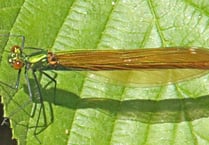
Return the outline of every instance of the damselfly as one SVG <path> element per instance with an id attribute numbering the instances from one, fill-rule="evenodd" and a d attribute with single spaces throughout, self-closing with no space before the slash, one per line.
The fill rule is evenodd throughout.
<path id="1" fill-rule="evenodd" d="M 180 48 L 176 47 L 162 48 L 145 49 L 125 50 L 85 50 L 73 51 L 53 52 L 43 49 L 38 48 L 24 47 L 25 36 L 16 35 L 11 35 L 13 36 L 22 38 L 22 46 L 15 45 L 11 47 L 10 53 L 8 57 L 8 61 L 12 68 L 18 71 L 18 74 L 16 84 L 17 89 L 19 85 L 21 71 L 24 67 L 25 71 L 25 76 L 30 97 L 32 101 L 32 93 L 31 84 L 28 75 L 28 71 L 31 70 L 38 89 L 38 91 L 40 98 L 40 102 L 44 108 L 43 99 L 40 86 L 35 72 L 38 71 L 50 79 L 55 83 L 55 90 L 56 88 L 56 80 L 51 76 L 44 71 L 51 70 L 58 70 L 81 71 L 92 71 L 96 72 L 105 71 L 123 71 L 132 70 L 136 71 L 157 69 L 161 70 L 168 69 L 193 69 L 196 76 L 196 69 L 199 74 L 203 72 L 207 69 L 209 69 L 209 50 L 201 48 Z M 32 50 L 33 53 L 28 54 L 23 50 Z M 167 81 L 172 82 L 172 79 Z M 116 79 L 119 77 L 121 76 L 117 76 Z"/>
<path id="2" fill-rule="evenodd" d="M 53 70 L 85 71 L 91 71 L 97 75 L 92 75 L 92 79 L 96 79 L 98 75 L 105 76 L 103 77 L 112 79 L 116 82 L 122 83 L 126 81 L 136 84 L 138 83 L 151 85 L 167 83 L 172 83 L 189 77 L 193 77 L 205 73 L 209 66 L 209 50 L 202 48 L 181 48 L 177 47 L 161 48 L 144 49 L 126 50 L 85 50 L 54 52 L 48 51 L 44 49 L 36 48 L 24 47 L 24 40 L 21 47 L 16 45 L 12 47 L 8 60 L 10 64 L 14 69 L 18 70 L 18 77 L 16 85 L 17 87 L 19 83 L 21 69 L 24 67 L 25 68 L 26 80 L 28 80 L 28 74 L 28 70 L 32 70 L 35 79 L 36 77 L 34 71 L 38 71 L 40 72 L 52 80 L 56 86 L 56 81 L 49 75 L 44 71 Z M 24 53 L 23 49 L 29 49 L 37 51 L 28 55 Z M 131 72 L 136 78 L 125 77 Z M 28 89 L 31 97 L 32 97 L 30 85 L 29 80 L 28 83 Z M 171 75 L 174 75 L 175 77 L 168 76 L 168 72 L 172 72 L 170 70 L 174 70 Z M 151 74 L 147 73 L 151 70 Z"/>
<path id="3" fill-rule="evenodd" d="M 159 48 L 146 49 L 124 50 L 87 50 L 71 51 L 53 52 L 38 48 L 24 47 L 24 42 L 21 47 L 16 45 L 11 48 L 10 54 L 8 58 L 9 63 L 14 69 L 18 70 L 18 77 L 16 85 L 17 87 L 19 83 L 20 73 L 22 68 L 24 67 L 26 71 L 26 78 L 28 81 L 28 70 L 32 70 L 32 72 L 39 71 L 55 82 L 45 71 L 52 70 L 58 70 L 81 71 L 91 71 L 102 76 L 109 77 L 114 80 L 118 80 L 123 82 L 126 78 L 119 76 L 130 72 L 138 74 L 134 76 L 140 76 L 134 80 L 129 78 L 131 82 L 138 83 L 147 83 L 151 86 L 151 83 L 160 83 L 175 82 L 179 80 L 198 75 L 204 73 L 209 67 L 209 53 L 208 49 L 200 48 L 181 48 L 177 47 Z M 157 79 L 155 82 L 146 75 L 147 71 L 151 71 L 157 78 L 162 78 L 158 76 L 161 74 L 165 77 L 166 71 L 170 71 L 171 69 L 176 71 L 174 71 L 175 78 L 170 78 L 165 81 L 161 81 Z M 30 49 L 37 52 L 29 54 L 24 53 L 23 49 Z M 187 74 L 182 73 L 182 70 L 186 71 Z M 29 92 L 31 97 L 31 90 L 29 86 Z M 111 76 L 106 72 L 111 72 Z"/>

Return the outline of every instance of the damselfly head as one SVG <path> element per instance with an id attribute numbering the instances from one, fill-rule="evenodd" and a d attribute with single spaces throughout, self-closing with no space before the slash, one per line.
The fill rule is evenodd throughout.
<path id="1" fill-rule="evenodd" d="M 15 45 L 11 48 L 11 52 L 9 56 L 8 57 L 8 61 L 12 67 L 13 68 L 17 70 L 21 69 L 24 65 L 24 62 L 21 58 L 21 48 L 19 46 Z"/>

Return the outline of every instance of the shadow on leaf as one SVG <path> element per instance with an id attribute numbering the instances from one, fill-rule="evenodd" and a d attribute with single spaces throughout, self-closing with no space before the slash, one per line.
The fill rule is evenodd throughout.
<path id="1" fill-rule="evenodd" d="M 157 100 L 159 101 L 153 100 L 145 100 L 141 99 L 131 100 L 127 100 L 123 101 L 104 98 L 95 98 L 97 97 L 91 98 L 85 98 L 83 99 L 78 96 L 77 95 L 67 91 L 59 89 L 57 89 L 56 92 L 55 102 L 51 102 L 53 97 L 48 97 L 53 96 L 52 94 L 53 90 L 46 90 L 48 95 L 44 95 L 44 101 L 47 101 L 63 107 L 66 107 L 70 109 L 85 109 L 87 108 L 98 109 L 102 112 L 106 113 L 112 116 L 117 116 L 117 119 L 128 120 L 132 120 L 139 121 L 145 123 L 153 123 L 151 124 L 160 123 L 176 123 L 180 122 L 197 120 L 197 119 L 209 117 L 209 95 L 203 96 L 196 98 L 173 99 Z M 49 94 L 50 91 L 50 95 Z"/>

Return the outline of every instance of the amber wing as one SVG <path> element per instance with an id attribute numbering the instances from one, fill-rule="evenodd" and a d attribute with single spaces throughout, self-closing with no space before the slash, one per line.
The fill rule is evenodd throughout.
<path id="1" fill-rule="evenodd" d="M 209 69 L 209 50 L 200 48 L 155 48 L 153 49 L 148 49 L 126 50 L 87 50 L 83 51 L 55 53 L 55 56 L 58 64 L 70 69 L 81 70 L 92 70 L 96 71 L 103 70 L 128 70 L 151 69 L 174 69 L 178 68 L 189 69 Z"/>

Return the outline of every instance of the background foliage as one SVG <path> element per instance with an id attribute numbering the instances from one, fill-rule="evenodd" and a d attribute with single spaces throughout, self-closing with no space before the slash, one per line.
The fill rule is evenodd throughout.
<path id="1" fill-rule="evenodd" d="M 31 118 L 26 112 L 32 112 L 32 105 L 29 100 L 27 88 L 24 78 L 24 73 L 22 73 L 20 86 L 18 92 L 2 83 L 14 85 L 16 80 L 17 72 L 13 70 L 8 66 L 6 57 L 9 49 L 13 44 L 21 44 L 21 39 L 10 37 L 6 43 L 1 43 L 1 67 L 0 71 L 1 89 L 1 93 L 5 107 L 5 115 L 10 117 L 12 121 L 14 136 L 21 145 L 39 144 L 38 139 L 43 144 L 59 145 L 74 144 L 98 144 L 102 145 L 115 144 L 147 144 L 151 145 L 162 144 L 202 144 L 209 144 L 209 134 L 208 121 L 209 113 L 208 108 L 209 104 L 208 100 L 208 77 L 207 72 L 201 72 L 201 76 L 170 84 L 165 84 L 167 78 L 176 76 L 169 76 L 174 72 L 158 72 L 157 75 L 150 72 L 143 75 L 130 72 L 121 75 L 121 79 L 117 80 L 112 79 L 114 75 L 106 73 L 98 74 L 90 72 L 57 72 L 57 88 L 55 100 L 53 100 L 54 90 L 54 83 L 49 83 L 49 79 L 41 75 L 38 75 L 41 84 L 49 126 L 39 134 L 36 138 L 33 134 L 36 127 L 37 114 L 39 106 L 37 108 L 35 117 Z M 85 49 L 129 49 L 176 46 L 199 47 L 209 48 L 208 36 L 209 28 L 209 2 L 202 0 L 186 0 L 182 1 L 176 0 L 99 0 L 24 0 L 15 1 L 11 0 L 0 0 L 0 34 L 20 34 L 26 36 L 25 46 L 37 47 L 54 51 Z M 132 83 L 133 78 L 140 78 L 150 77 L 148 84 Z M 152 81 L 155 82 L 158 78 L 163 79 L 164 84 L 160 85 L 153 85 Z M 189 76 L 194 72 L 191 71 L 179 72 L 178 75 Z M 33 87 L 34 96 L 37 96 L 37 88 Z M 41 125 L 44 116 L 40 116 L 40 123 Z M 47 72 L 54 77 L 54 72 Z M 35 85 L 31 76 L 32 86 L 36 86 Z M 50 124 L 51 117 L 54 117 L 53 122 Z M 103 77 L 104 74 L 109 77 Z"/>

